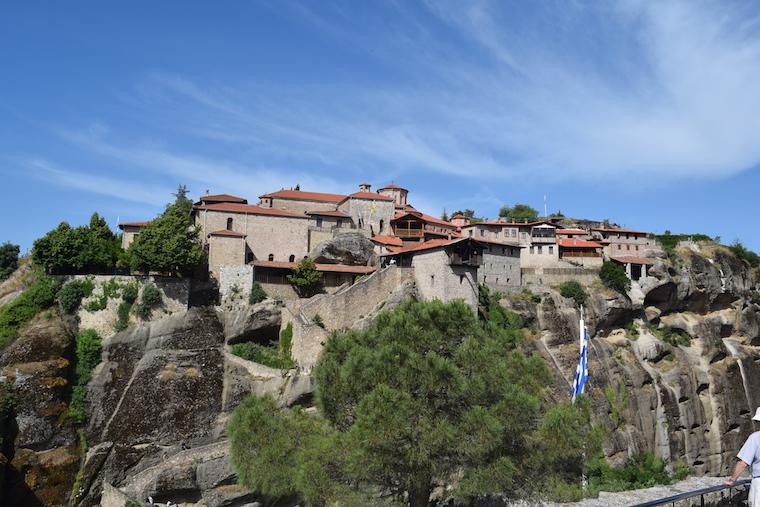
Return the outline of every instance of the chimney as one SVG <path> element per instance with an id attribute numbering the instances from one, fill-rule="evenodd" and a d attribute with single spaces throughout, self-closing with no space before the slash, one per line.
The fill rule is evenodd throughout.
<path id="1" fill-rule="evenodd" d="M 359 186 L 359 191 L 362 192 L 370 192 L 371 190 L 371 184 L 367 183 L 360 183 Z"/>

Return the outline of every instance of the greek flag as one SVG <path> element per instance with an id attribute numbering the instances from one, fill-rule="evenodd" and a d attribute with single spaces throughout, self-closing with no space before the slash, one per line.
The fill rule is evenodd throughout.
<path id="1" fill-rule="evenodd" d="M 588 361 L 587 359 L 588 333 L 585 326 L 583 315 L 583 309 L 581 306 L 581 314 L 579 326 L 580 330 L 580 348 L 578 364 L 577 366 L 571 393 L 573 403 L 578 395 L 584 393 L 586 383 L 588 379 Z"/>

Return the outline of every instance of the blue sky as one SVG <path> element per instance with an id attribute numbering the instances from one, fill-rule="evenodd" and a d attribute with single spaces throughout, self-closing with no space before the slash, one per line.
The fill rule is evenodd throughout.
<path id="1" fill-rule="evenodd" d="M 654 231 L 699 232 L 731 241 L 737 238 L 760 251 L 758 228 L 760 177 L 760 11 L 753 2 L 633 1 L 420 1 L 382 2 L 17 2 L 0 5 L 0 167 L 5 213 L 0 214 L 0 242 L 9 240 L 30 248 L 32 241 L 63 220 L 79 225 L 97 210 L 111 222 L 149 218 L 159 213 L 178 183 L 186 183 L 195 197 L 207 189 L 249 197 L 297 184 L 307 191 L 350 192 L 364 179 L 378 186 L 394 181 L 411 189 L 410 201 L 431 215 L 466 207 L 492 218 L 503 203 L 526 202 L 540 209 L 547 194 L 549 211 L 562 210 L 567 215 L 615 221 L 629 227 Z"/>

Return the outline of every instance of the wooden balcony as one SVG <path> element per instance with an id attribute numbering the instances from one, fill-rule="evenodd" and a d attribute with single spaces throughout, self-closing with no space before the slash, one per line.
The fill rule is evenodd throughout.
<path id="1" fill-rule="evenodd" d="M 482 265 L 482 255 L 474 255 L 462 256 L 461 254 L 454 252 L 448 254 L 449 260 L 449 265 L 456 265 L 473 266 L 477 267 Z"/>
<path id="2" fill-rule="evenodd" d="M 561 257 L 602 257 L 602 254 L 597 252 L 585 252 L 581 251 L 579 252 L 569 251 L 567 252 L 562 252 Z"/>
<path id="3" fill-rule="evenodd" d="M 412 238 L 412 239 L 423 238 L 424 236 L 424 230 L 420 228 L 410 228 L 394 227 L 394 234 L 402 240 Z"/>

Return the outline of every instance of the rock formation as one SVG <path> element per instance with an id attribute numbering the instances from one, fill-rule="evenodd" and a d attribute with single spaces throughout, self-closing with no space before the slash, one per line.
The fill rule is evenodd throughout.
<path id="1" fill-rule="evenodd" d="M 319 242 L 310 254 L 310 258 L 318 263 L 337 263 L 359 265 L 368 265 L 374 258 L 374 244 L 362 234 L 357 232 L 346 233 L 340 234 L 330 239 Z"/>

